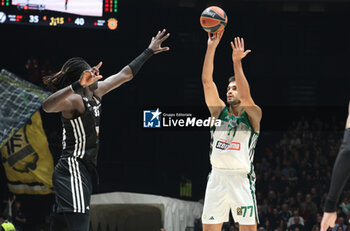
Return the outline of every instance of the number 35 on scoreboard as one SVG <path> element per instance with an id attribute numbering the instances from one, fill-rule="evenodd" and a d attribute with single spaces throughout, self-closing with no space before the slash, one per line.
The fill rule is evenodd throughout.
<path id="1" fill-rule="evenodd" d="M 29 15 L 29 23 L 38 23 L 39 21 L 39 16 L 37 15 Z"/>
<path id="2" fill-rule="evenodd" d="M 56 26 L 60 24 L 64 24 L 64 18 L 62 17 L 51 17 L 50 20 L 51 20 L 49 25 L 52 26 Z"/>

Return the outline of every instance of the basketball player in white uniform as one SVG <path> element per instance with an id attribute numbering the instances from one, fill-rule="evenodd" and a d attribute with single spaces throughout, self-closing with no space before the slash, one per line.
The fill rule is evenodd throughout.
<path id="1" fill-rule="evenodd" d="M 244 40 L 237 37 L 231 42 L 233 66 L 235 77 L 230 77 L 227 92 L 227 107 L 224 101 L 220 99 L 217 88 L 213 80 L 213 67 L 215 51 L 220 41 L 224 31 L 221 31 L 214 34 L 209 33 L 207 48 L 202 73 L 202 81 L 204 89 L 205 100 L 212 117 L 222 120 L 222 125 L 219 127 L 212 126 L 211 131 L 210 160 L 212 166 L 212 170 L 208 180 L 202 217 L 203 231 L 221 231 L 223 222 L 229 221 L 229 211 L 231 210 L 234 220 L 239 223 L 239 227 L 240 231 L 248 231 L 257 230 L 257 226 L 258 218 L 255 194 L 255 177 L 253 165 L 254 151 L 260 129 L 260 123 L 262 116 L 262 110 L 254 102 L 250 94 L 249 85 L 245 77 L 242 66 L 242 60 L 251 50 L 244 51 Z"/>

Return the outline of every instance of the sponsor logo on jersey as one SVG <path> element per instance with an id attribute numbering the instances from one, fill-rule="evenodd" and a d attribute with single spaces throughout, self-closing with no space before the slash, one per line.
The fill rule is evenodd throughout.
<path id="1" fill-rule="evenodd" d="M 229 150 L 235 150 L 239 151 L 240 150 L 240 146 L 241 146 L 239 142 L 231 142 L 231 144 L 228 149 Z"/>
<path id="2" fill-rule="evenodd" d="M 156 110 L 144 110 L 143 113 L 143 127 L 146 128 L 160 128 L 161 126 L 161 112 L 158 107 L 158 109 Z"/>
<path id="3" fill-rule="evenodd" d="M 226 141 L 228 140 L 223 139 L 219 139 L 216 144 L 216 148 L 222 150 L 234 150 L 239 151 L 241 146 L 239 142 L 232 142 L 230 143 Z"/>
<path id="4" fill-rule="evenodd" d="M 242 215 L 242 210 L 239 206 L 237 209 L 237 215 Z"/>
<path id="5" fill-rule="evenodd" d="M 226 140 L 222 139 L 221 139 L 217 141 L 216 146 L 217 149 L 226 150 L 228 148 L 229 144 L 230 143 L 226 143 Z"/>
<path id="6" fill-rule="evenodd" d="M 212 216 L 208 219 L 211 220 L 215 220 L 213 216 Z"/>

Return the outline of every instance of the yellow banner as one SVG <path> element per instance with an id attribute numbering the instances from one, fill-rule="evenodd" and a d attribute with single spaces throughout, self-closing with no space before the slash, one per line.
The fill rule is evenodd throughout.
<path id="1" fill-rule="evenodd" d="M 54 169 L 52 156 L 48 146 L 48 142 L 43 128 L 40 113 L 38 110 L 31 118 L 29 122 L 25 125 L 5 144 L 1 150 L 2 163 L 3 163 L 8 181 L 8 186 L 10 191 L 16 194 L 46 194 L 53 193 L 52 186 L 52 174 Z"/>

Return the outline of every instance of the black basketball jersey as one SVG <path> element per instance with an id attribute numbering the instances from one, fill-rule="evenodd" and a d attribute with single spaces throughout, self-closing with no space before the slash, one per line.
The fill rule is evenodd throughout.
<path id="1" fill-rule="evenodd" d="M 62 143 L 63 147 L 62 152 L 62 158 L 71 157 L 81 159 L 86 164 L 88 168 L 96 168 L 97 162 L 97 158 L 99 147 L 99 123 L 101 111 L 101 103 L 99 98 L 95 96 L 90 100 L 86 97 L 82 95 L 82 98 L 86 109 L 84 113 L 80 116 L 76 118 L 71 120 L 61 117 L 63 129 L 63 136 Z"/>

